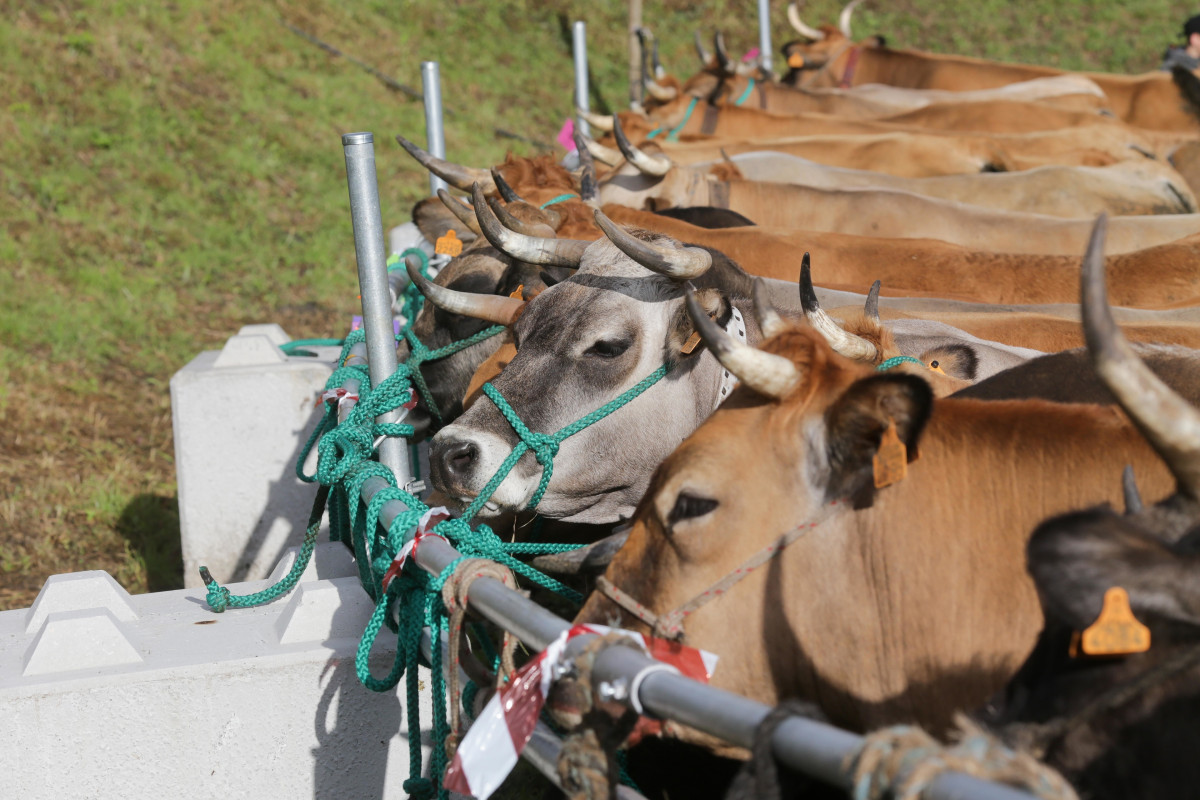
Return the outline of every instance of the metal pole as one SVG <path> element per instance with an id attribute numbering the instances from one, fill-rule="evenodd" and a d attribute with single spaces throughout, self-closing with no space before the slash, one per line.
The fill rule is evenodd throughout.
<path id="1" fill-rule="evenodd" d="M 386 256 L 375 165 L 373 134 L 368 131 L 342 135 L 347 174 L 354 236 L 371 383 L 375 387 L 395 372 L 397 366 L 396 345 L 393 328 L 387 277 Z M 407 487 L 412 481 L 412 471 L 408 461 L 406 441 L 395 437 L 386 437 L 379 447 L 379 462 L 393 471 L 400 487 Z M 397 422 L 401 412 L 390 411 L 376 418 L 379 423 Z"/>
<path id="2" fill-rule="evenodd" d="M 582 21 L 575 21 L 572 26 L 575 81 L 575 95 L 576 107 L 585 111 L 590 110 L 589 101 L 588 70 L 586 44 L 586 23 Z M 585 136 L 590 135 L 590 130 L 586 121 L 582 117 L 576 116 L 576 126 Z"/>
<path id="3" fill-rule="evenodd" d="M 440 159 L 445 159 L 445 146 L 443 124 L 443 109 L 440 88 L 439 64 L 435 61 L 424 61 L 421 66 L 426 122 L 428 152 Z M 431 173 L 429 179 L 431 195 L 436 196 L 439 188 L 450 189 L 444 180 Z"/>
<path id="4" fill-rule="evenodd" d="M 760 51 L 760 64 L 763 71 L 769 75 L 772 73 L 772 51 L 770 31 L 770 0 L 758 0 Z"/>
<path id="5" fill-rule="evenodd" d="M 660 664 L 634 646 L 611 645 L 598 654 L 593 671 L 594 685 L 631 686 L 636 675 L 643 674 L 637 699 L 648 714 L 661 719 L 672 719 L 742 747 L 752 748 L 755 731 L 770 709 L 762 703 L 662 670 L 648 670 Z M 772 740 L 772 750 L 781 763 L 838 787 L 851 790 L 850 778 L 841 765 L 862 745 L 863 737 L 811 720 L 792 718 L 781 724 Z M 510 631 L 532 647 L 542 650 L 571 624 L 509 589 L 496 579 L 481 576 L 470 585 L 467 599 L 472 610 L 494 623 Z M 945 773 L 933 781 L 926 796 L 936 800 L 1035 800 L 1027 793 L 956 773 Z M 438 576 L 460 553 L 442 539 L 424 539 L 415 557 L 418 566 Z M 379 521 L 386 529 L 405 508 L 396 501 L 387 501 L 381 508 Z M 369 478 L 363 484 L 362 495 L 365 503 L 387 484 L 380 478 Z M 595 637 L 578 635 L 568 645 L 568 653 L 576 653 Z M 632 707 L 634 699 L 627 696 L 614 698 Z"/>

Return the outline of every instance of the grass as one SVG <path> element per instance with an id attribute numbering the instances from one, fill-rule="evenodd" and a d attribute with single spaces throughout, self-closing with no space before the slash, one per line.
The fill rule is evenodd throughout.
<path id="1" fill-rule="evenodd" d="M 340 336 L 358 301 L 340 133 L 374 130 L 385 222 L 398 225 L 427 190 L 426 176 L 390 140 L 395 132 L 423 142 L 423 107 L 344 58 L 334 57 L 284 27 L 289 22 L 417 89 L 422 59 L 439 59 L 447 109 L 446 134 L 450 157 L 478 166 L 499 162 L 507 149 L 530 155 L 532 145 L 494 136 L 495 127 L 550 142 L 571 108 L 570 20 L 587 18 L 594 108 L 621 107 L 626 99 L 626 4 L 534 0 L 320 3 L 309 0 L 174 0 L 167 2 L 65 0 L 5 3 L 0 30 L 0 67 L 6 79 L 0 107 L 0 407 L 6 424 L 0 431 L 0 609 L 26 606 L 50 573 L 105 568 L 133 592 L 181 586 L 168 381 L 195 353 L 218 347 L 243 324 L 277 320 L 296 338 Z M 1083 69 L 1142 71 L 1155 67 L 1164 46 L 1173 41 L 1191 6 L 1175 2 L 1101 2 L 897 0 L 860 7 L 853 26 L 858 33 L 886 32 L 892 44 Z M 758 34 L 751 3 L 665 1 L 646 4 L 645 21 L 659 37 L 663 61 L 670 70 L 687 75 L 696 68 L 691 31 L 724 29 L 732 53 L 754 46 Z M 836 19 L 840 3 L 810 0 L 803 14 L 813 25 Z M 789 37 L 784 2 L 773 4 L 776 47 Z"/>

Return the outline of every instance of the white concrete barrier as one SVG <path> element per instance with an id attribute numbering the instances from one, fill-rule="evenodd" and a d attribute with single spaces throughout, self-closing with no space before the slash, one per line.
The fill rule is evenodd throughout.
<path id="1" fill-rule="evenodd" d="M 361 686 L 355 674 L 354 652 L 374 605 L 359 584 L 348 550 L 340 543 L 321 544 L 297 588 L 272 604 L 217 614 L 208 609 L 202 588 L 131 596 L 103 571 L 51 576 L 31 608 L 0 613 L 0 796 L 14 798 L 164 798 L 187 797 L 254 798 L 402 798 L 409 769 L 404 689 L 376 694 Z M 386 675 L 394 656 L 395 637 L 385 630 L 379 637 L 371 658 L 374 675 Z M 227 586 L 235 595 L 256 592 L 286 573 L 296 557 L 292 549 L 277 566 L 270 580 Z M 430 705 L 427 691 L 421 697 L 423 762 L 428 775 Z M 421 669 L 423 685 L 429 686 L 428 670 Z"/>
<path id="2" fill-rule="evenodd" d="M 278 346 L 291 340 L 278 324 L 244 326 L 220 351 L 203 352 L 173 376 L 170 383 L 185 587 L 199 587 L 198 566 L 206 563 L 219 581 L 255 580 L 265 576 L 287 548 L 301 542 L 316 489 L 295 477 L 294 464 L 303 445 L 324 411 L 314 404 L 332 371 L 339 347 L 307 348 L 318 357 L 286 356 Z"/>

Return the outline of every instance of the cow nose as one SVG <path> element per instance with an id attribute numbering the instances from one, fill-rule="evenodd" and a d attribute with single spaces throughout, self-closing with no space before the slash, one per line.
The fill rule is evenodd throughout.
<path id="1" fill-rule="evenodd" d="M 478 457 L 478 448 L 474 442 L 468 441 L 460 441 L 452 444 L 443 451 L 441 460 L 447 474 L 461 480 L 472 472 L 474 464 Z"/>

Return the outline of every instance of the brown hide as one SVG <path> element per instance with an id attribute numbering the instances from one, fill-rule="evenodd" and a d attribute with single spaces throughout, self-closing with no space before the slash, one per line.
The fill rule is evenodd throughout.
<path id="1" fill-rule="evenodd" d="M 616 222 L 659 230 L 681 241 L 702 242 L 725 253 L 750 274 L 788 280 L 797 280 L 802 252 L 809 251 L 825 282 L 852 286 L 856 292 L 879 278 L 890 295 L 925 292 L 931 295 L 971 297 L 978 302 L 996 304 L 1074 303 L 1078 301 L 1079 260 L 1077 256 L 1043 256 L 977 252 L 934 240 L 872 238 L 768 228 L 712 230 L 699 237 L 697 228 L 678 221 L 660 218 L 654 223 L 652 213 L 616 206 L 604 206 L 604 212 Z M 1110 257 L 1106 260 L 1111 304 L 1150 309 L 1190 305 L 1200 302 L 1200 271 L 1195 267 L 1200 254 L 1200 234 L 1169 244 Z"/>
<path id="2" fill-rule="evenodd" d="M 1030 79 L 1065 74 L 1062 70 L 1047 67 L 997 62 L 963 56 L 865 46 L 860 52 L 852 84 L 880 83 L 907 88 L 961 90 L 992 88 Z M 1154 72 L 1134 75 L 1082 72 L 1078 73 L 1094 81 L 1108 95 L 1107 107 L 1118 117 L 1130 124 L 1141 128 L 1200 134 L 1200 124 L 1188 109 L 1168 72 Z M 843 73 L 849 53 L 839 57 L 838 63 L 827 71 L 825 85 L 832 85 Z"/>
<path id="3" fill-rule="evenodd" d="M 919 113 L 911 121 L 847 119 L 828 115 L 785 116 L 749 108 L 726 105 L 715 108 L 717 124 L 711 135 L 723 139 L 755 138 L 760 139 L 808 136 L 878 135 L 893 133 L 912 133 L 955 138 L 955 142 L 977 141 L 997 147 L 1014 170 L 1046 163 L 1070 163 L 1097 166 L 1144 155 L 1129 148 L 1132 144 L 1149 152 L 1155 144 L 1120 122 L 1095 115 L 1086 120 L 1081 117 L 1065 125 L 1044 125 L 1028 131 L 1008 132 L 993 130 L 976 122 L 962 128 L 935 128 L 921 125 Z M 682 134 L 703 135 L 704 119 L 710 112 L 692 114 L 680 130 Z M 998 104 L 976 103 L 971 105 L 986 109 L 990 105 L 1015 105 L 1018 118 L 1038 119 L 1042 116 L 1028 104 Z M 963 121 L 970 118 L 961 114 L 957 116 L 943 115 L 940 119 Z M 674 131 L 676 125 L 664 123 Z"/>
<path id="4" fill-rule="evenodd" d="M 951 325 L 979 338 L 1009 345 L 1029 348 L 1050 353 L 1084 346 L 1082 327 L 1077 320 L 1027 312 L 952 312 L 912 314 L 881 308 L 879 313 L 884 320 L 904 318 L 929 319 Z M 1200 325 L 1169 321 L 1161 323 L 1121 323 L 1120 328 L 1131 341 L 1151 343 L 1174 344 L 1200 350 Z M 862 309 L 845 307 L 829 310 L 830 315 L 848 320 Z"/>
<path id="5" fill-rule="evenodd" d="M 937 400 L 906 479 L 875 494 L 871 507 L 843 511 L 802 536 L 774 559 L 685 619 L 685 643 L 720 655 L 712 684 L 770 705 L 795 695 L 816 702 L 835 724 L 859 730 L 910 720 L 942 731 L 955 710 L 975 707 L 1004 683 L 1030 649 L 1042 622 L 1037 598 L 1025 570 L 1024 543 L 1033 526 L 1050 514 L 1121 498 L 1121 468 L 1131 462 L 1147 497 L 1160 497 L 1172 488 L 1167 471 L 1119 412 L 1107 407 L 1058 405 L 1036 401 L 1000 402 Z M 769 401 L 742 387 L 661 465 L 638 511 L 630 538 L 607 571 L 607 578 L 659 614 L 679 607 L 816 511 L 833 470 L 826 456 L 828 421 L 844 414 L 865 414 L 879 436 L 878 410 L 870 401 L 845 400 L 861 379 L 880 380 L 871 368 L 840 359 L 809 329 L 795 329 L 768 340 L 762 349 L 785 357 L 803 370 L 804 379 L 783 401 Z M 576 620 L 619 624 L 643 631 L 647 627 L 597 592 L 592 594 Z M 671 521 L 682 493 L 719 502 L 711 512 Z M 729 746 L 683 731 L 719 751 Z"/>
<path id="6" fill-rule="evenodd" d="M 544 155 L 533 158 L 521 157 L 508 153 L 505 161 L 499 168 L 506 182 L 529 204 L 539 206 L 567 193 L 574 194 L 575 198 L 555 203 L 550 208 L 561 215 L 562 219 L 556 229 L 557 237 L 565 239 L 596 240 L 601 235 L 593 220 L 593 209 L 578 199 L 579 185 L 569 172 L 558 163 L 552 155 Z"/>

